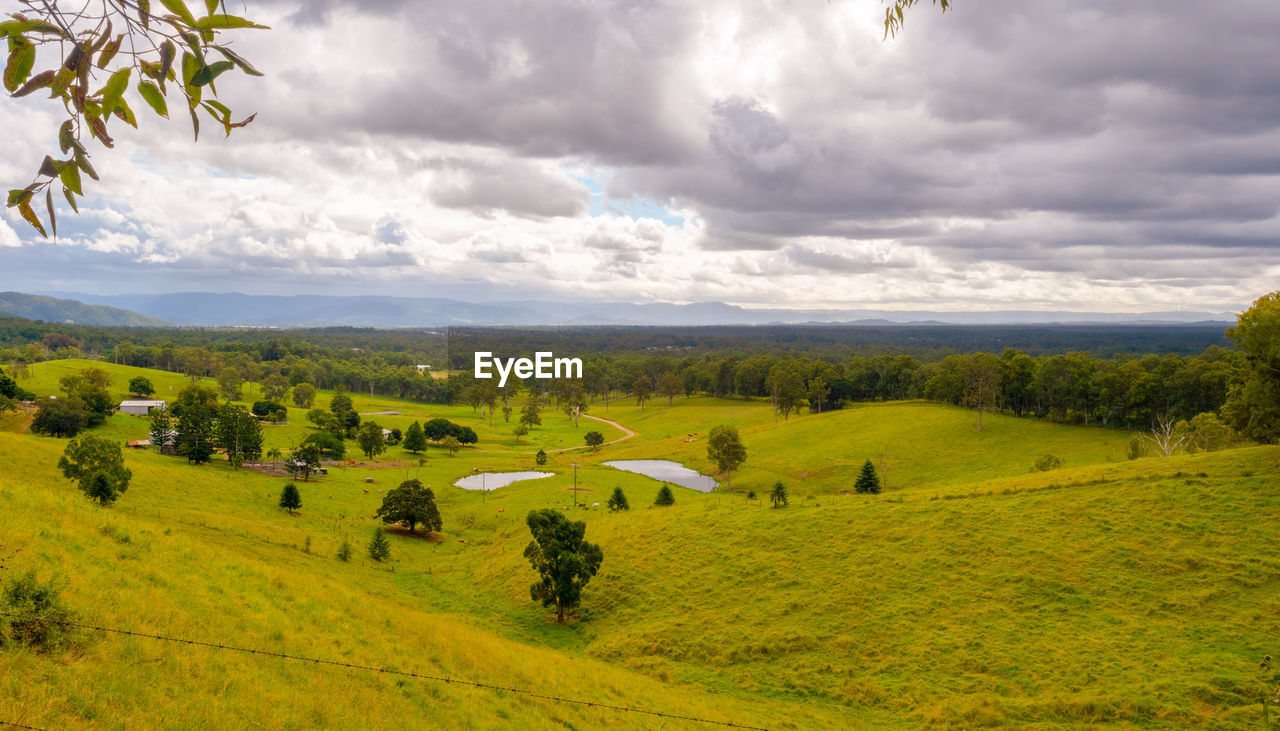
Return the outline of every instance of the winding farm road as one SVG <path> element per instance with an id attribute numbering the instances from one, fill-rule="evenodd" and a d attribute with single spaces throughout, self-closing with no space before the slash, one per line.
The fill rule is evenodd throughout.
<path id="1" fill-rule="evenodd" d="M 625 435 L 617 439 L 604 442 L 601 446 L 618 443 L 636 436 L 636 432 L 624 426 L 618 422 L 587 414 L 580 414 L 580 418 L 585 418 L 610 425 L 624 432 Z M 590 447 L 584 445 L 554 449 L 555 450 L 546 450 L 547 454 L 583 449 L 589 449 Z"/>

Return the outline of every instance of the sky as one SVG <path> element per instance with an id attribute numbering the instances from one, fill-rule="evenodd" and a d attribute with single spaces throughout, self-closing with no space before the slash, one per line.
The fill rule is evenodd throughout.
<path id="1" fill-rule="evenodd" d="M 908 14 L 903 33 L 885 41 L 879 0 L 596 2 L 250 0 L 238 11 L 273 29 L 236 32 L 234 46 L 267 76 L 220 78 L 219 98 L 254 123 L 226 138 L 208 122 L 197 144 L 183 115 L 159 120 L 136 98 L 140 131 L 114 125 L 115 150 L 88 143 L 102 182 L 87 181 L 80 215 L 61 210 L 58 241 L 42 239 L 9 209 L 0 214 L 0 290 L 89 293 L 235 291 L 256 294 L 380 294 L 486 300 L 721 301 L 751 307 L 1132 312 L 1167 310 L 1237 311 L 1280 285 L 1280 2 L 1182 0 L 957 0 L 946 14 L 924 2 Z M 36 96 L 0 101 L 0 181 L 20 188 L 55 144 L 60 107 Z"/>

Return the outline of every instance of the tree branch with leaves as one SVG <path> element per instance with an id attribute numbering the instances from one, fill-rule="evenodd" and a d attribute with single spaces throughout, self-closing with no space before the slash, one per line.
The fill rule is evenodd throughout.
<path id="1" fill-rule="evenodd" d="M 183 0 L 157 0 L 162 7 L 153 14 L 151 0 L 89 0 L 73 4 L 51 0 L 19 0 L 25 10 L 0 21 L 0 39 L 7 41 L 8 57 L 3 73 L 3 86 L 12 98 L 24 98 L 41 91 L 61 103 L 66 116 L 58 128 L 58 154 L 44 155 L 32 184 L 8 192 L 6 207 L 16 207 L 24 219 L 43 236 L 49 236 L 32 204 L 43 193 L 49 227 L 56 237 L 56 216 L 52 194 L 59 185 L 69 206 L 78 213 L 77 196 L 84 196 L 82 175 L 99 181 L 84 142 L 93 138 L 109 149 L 115 145 L 107 124 L 114 118 L 136 129 L 138 122 L 129 100 L 141 99 L 160 117 L 169 118 L 169 100 L 181 100 L 189 112 L 196 141 L 200 130 L 200 111 L 222 126 L 226 134 L 253 121 L 255 114 L 236 122 L 230 109 L 217 100 L 216 80 L 230 70 L 253 76 L 263 75 L 221 39 L 225 31 L 267 28 L 245 18 L 227 13 L 224 0 L 204 0 L 205 15 L 197 18 Z"/>

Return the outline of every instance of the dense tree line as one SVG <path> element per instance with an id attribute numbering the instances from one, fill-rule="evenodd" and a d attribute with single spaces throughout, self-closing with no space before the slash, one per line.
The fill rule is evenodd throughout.
<path id="1" fill-rule="evenodd" d="M 318 388 L 377 394 L 430 403 L 468 404 L 492 423 L 498 417 L 530 430 L 540 424 L 542 408 L 557 408 L 576 421 L 581 414 L 624 396 L 642 407 L 655 396 L 670 404 L 679 395 L 769 400 L 781 419 L 804 409 L 821 412 L 857 402 L 920 398 L 1060 422 L 1148 430 L 1161 421 L 1189 421 L 1201 413 L 1219 413 L 1241 433 L 1263 441 L 1275 438 L 1280 421 L 1270 408 L 1278 389 L 1266 376 L 1277 368 L 1265 354 L 1274 316 L 1274 294 L 1244 313 L 1228 339 L 1217 327 L 976 327 L 892 328 L 852 327 L 497 329 L 434 331 L 384 331 L 337 328 L 283 332 L 227 330 L 109 330 L 0 319 L 0 360 L 9 359 L 13 377 L 20 381 L 26 362 L 97 343 L 111 348 L 103 356 L 117 362 L 184 373 L 193 379 L 214 377 L 227 398 L 238 396 L 245 384 L 266 403 L 310 405 Z M 584 358 L 583 379 L 551 381 L 512 378 L 500 389 L 496 380 L 475 380 L 470 373 L 470 353 L 482 348 L 510 357 L 546 350 Z M 953 350 L 957 346 L 1028 341 L 1032 347 Z M 419 365 L 462 365 L 455 374 L 441 379 Z M 353 438 L 359 417 L 349 419 L 333 431 Z"/>

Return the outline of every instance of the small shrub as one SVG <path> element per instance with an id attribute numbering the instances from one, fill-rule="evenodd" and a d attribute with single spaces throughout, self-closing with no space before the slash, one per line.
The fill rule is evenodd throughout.
<path id="1" fill-rule="evenodd" d="M 756 493 L 752 490 L 747 493 L 747 499 L 752 500 L 758 499 Z"/>
<path id="2" fill-rule="evenodd" d="M 337 552 L 337 557 L 340 561 L 347 562 L 349 561 L 353 552 L 352 544 L 345 537 Z"/>
<path id="3" fill-rule="evenodd" d="M 80 635 L 76 628 L 64 623 L 76 621 L 76 615 L 62 603 L 59 590 L 52 582 L 42 584 L 38 579 L 36 573 L 32 570 L 7 582 L 0 602 L 0 606 L 6 614 L 0 616 L 0 647 L 15 646 L 27 647 L 39 652 L 48 652 L 72 646 L 78 642 Z"/>
<path id="4" fill-rule="evenodd" d="M 1129 440 L 1128 447 L 1128 451 L 1127 455 L 1129 460 L 1135 460 L 1145 456 L 1147 449 L 1146 445 L 1140 437 L 1134 436 Z"/>
<path id="5" fill-rule="evenodd" d="M 1033 471 L 1037 471 L 1044 472 L 1059 468 L 1063 464 L 1061 459 L 1055 455 L 1051 454 L 1046 454 L 1034 460 Z"/>

